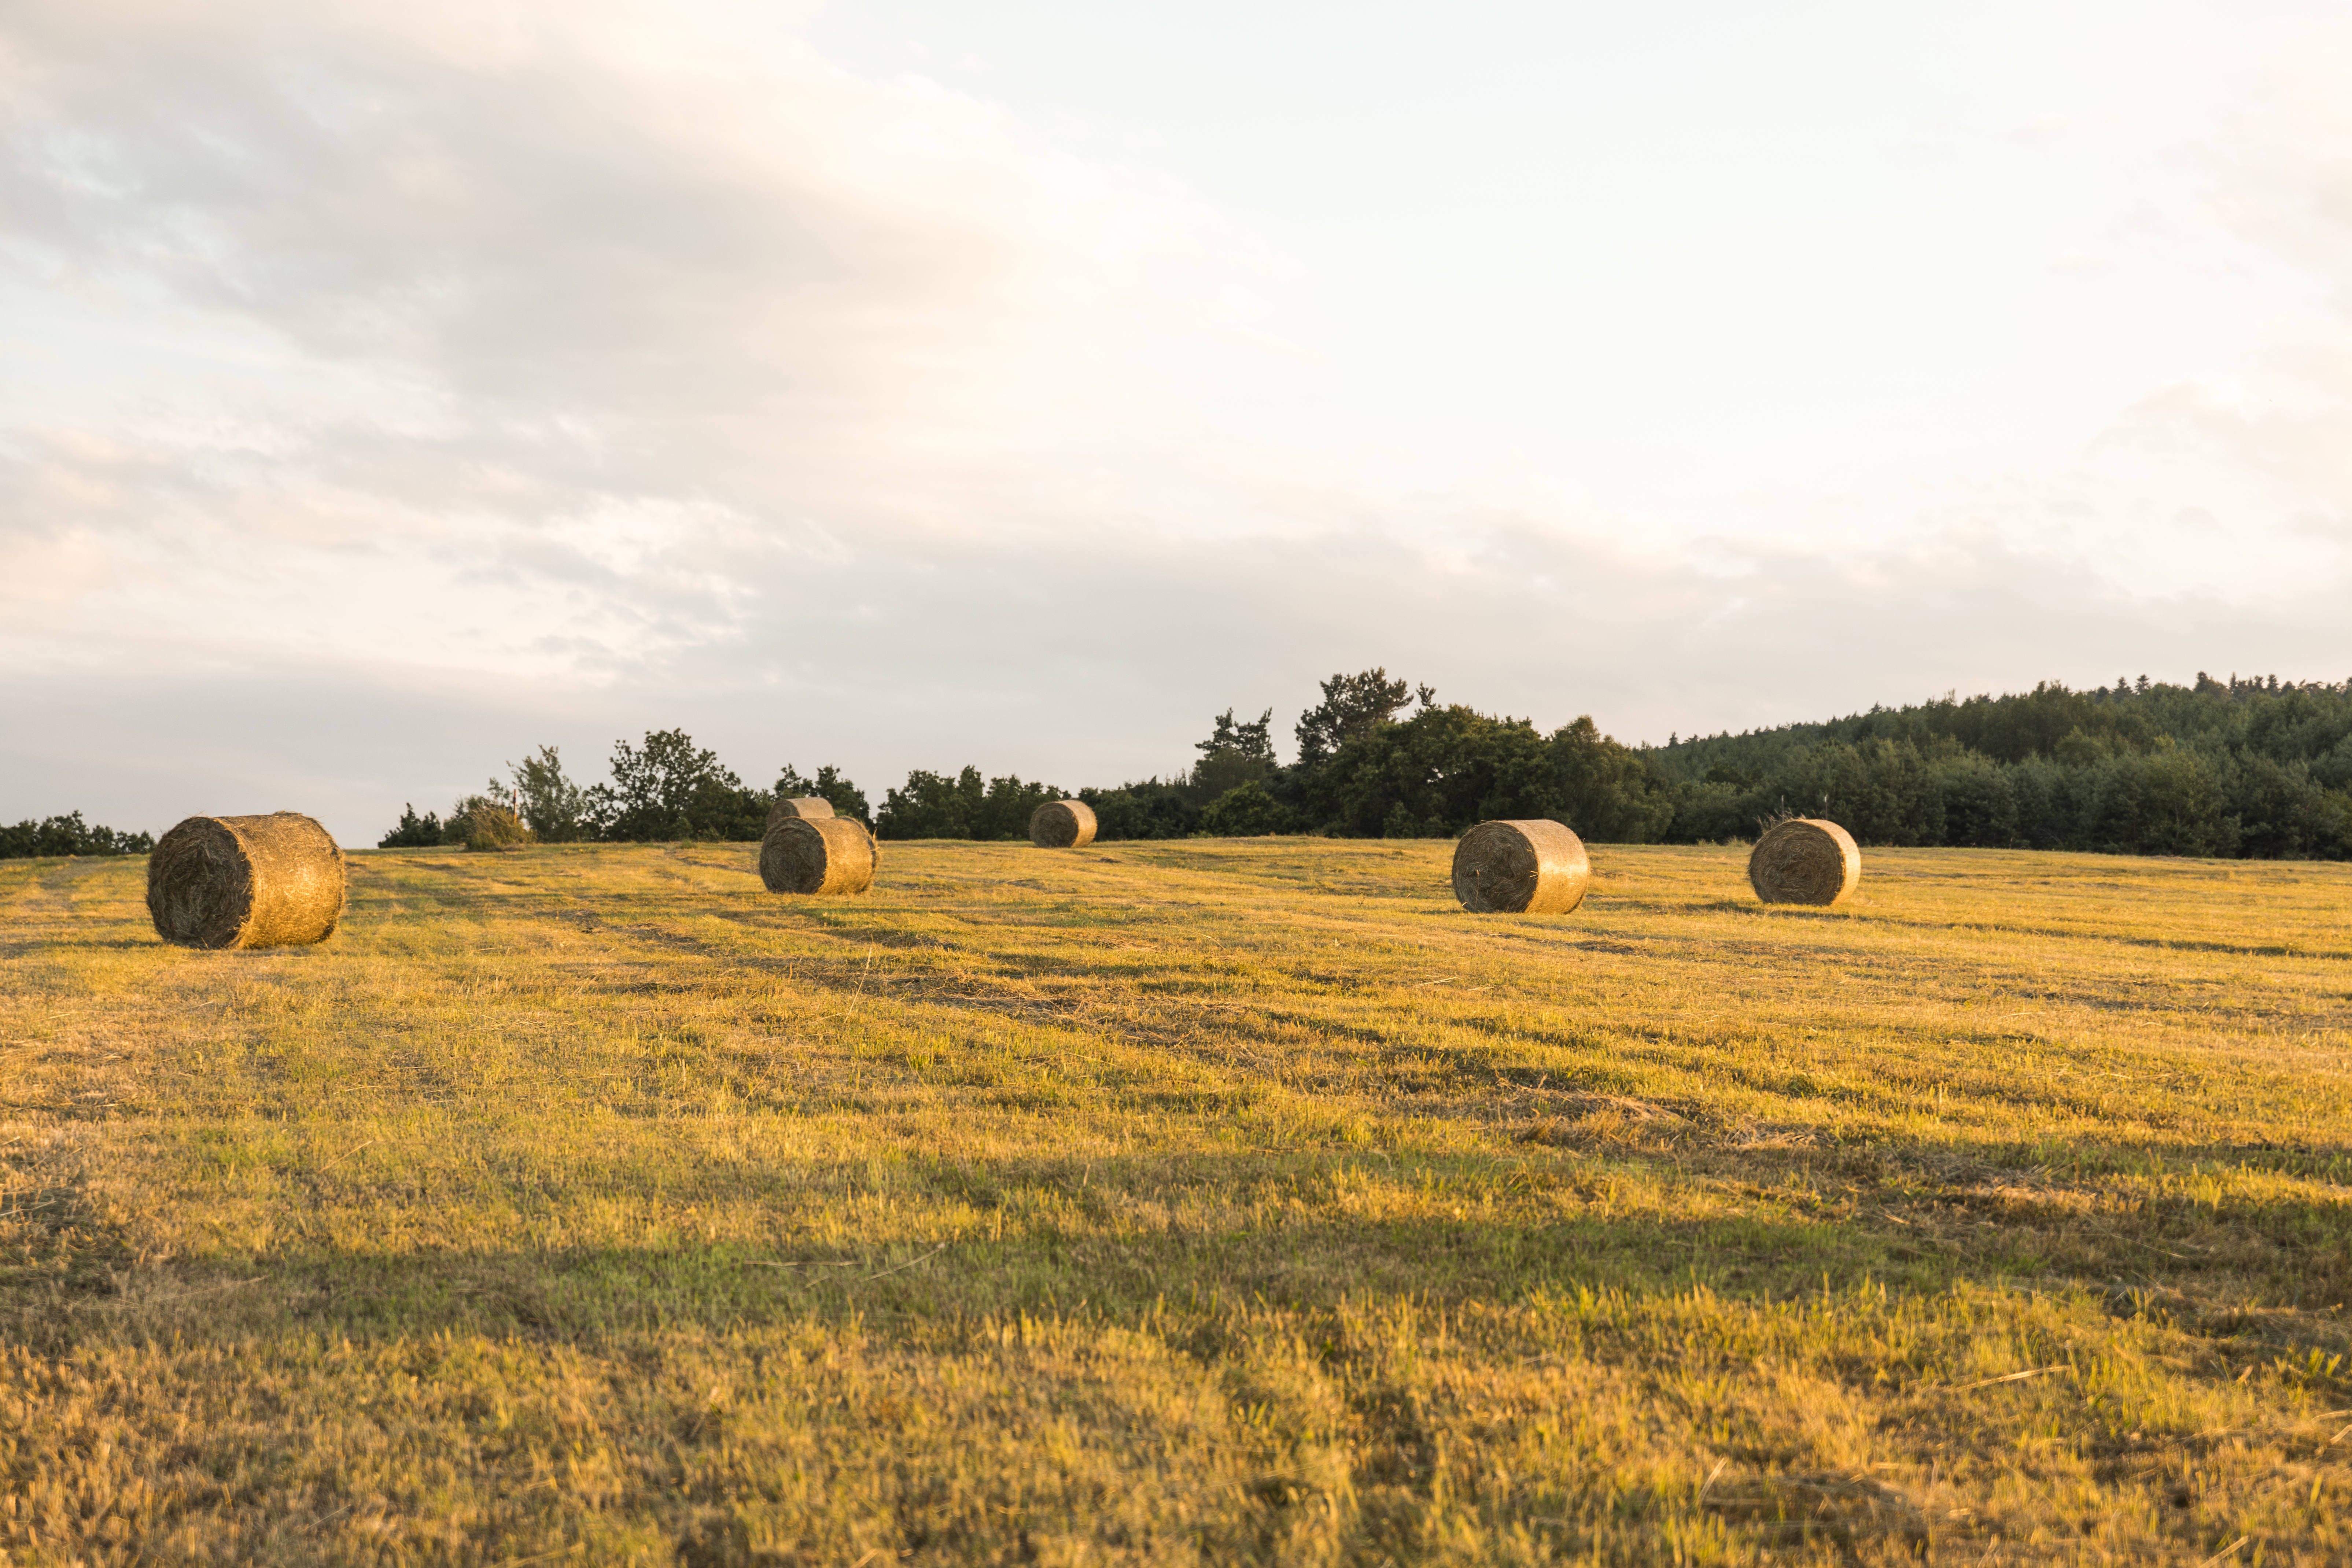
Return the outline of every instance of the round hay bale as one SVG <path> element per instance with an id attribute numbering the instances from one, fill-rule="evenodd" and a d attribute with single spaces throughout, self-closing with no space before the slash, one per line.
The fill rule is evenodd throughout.
<path id="1" fill-rule="evenodd" d="M 877 847 L 861 824 L 850 818 L 785 816 L 767 832 L 761 847 L 759 872 L 770 891 L 807 895 L 833 895 L 865 892 L 872 886 L 878 862 Z"/>
<path id="2" fill-rule="evenodd" d="M 1097 828 L 1097 817 L 1091 807 L 1079 800 L 1068 799 L 1046 802 L 1033 813 L 1029 829 L 1033 844 L 1039 847 L 1071 848 L 1085 847 L 1094 841 Z"/>
<path id="3" fill-rule="evenodd" d="M 782 797 L 772 802 L 768 811 L 765 827 L 771 831 L 782 821 L 791 818 L 829 818 L 835 815 L 830 802 L 821 797 Z"/>
<path id="4" fill-rule="evenodd" d="M 1567 913 L 1580 906 L 1590 885 L 1590 862 L 1581 840 L 1564 825 L 1546 819 L 1487 821 L 1470 829 L 1458 843 L 1452 866 L 1452 887 L 1464 908 L 1471 912 Z"/>
<path id="5" fill-rule="evenodd" d="M 342 851 L 320 823 L 299 813 L 281 812 L 262 816 L 188 818 L 166 832 L 149 857 L 147 902 L 158 935 L 171 943 L 203 949 L 254 948 L 320 942 L 334 932 L 344 910 L 348 873 Z"/>
<path id="6" fill-rule="evenodd" d="M 1822 906 L 1833 905 L 1853 892 L 1861 876 L 1861 857 L 1854 840 L 1842 826 L 1825 819 L 1792 818 L 1773 826 L 1760 837 L 1750 854 L 1748 870 L 1752 888 L 1760 900 L 1769 903 L 1797 903 Z"/>

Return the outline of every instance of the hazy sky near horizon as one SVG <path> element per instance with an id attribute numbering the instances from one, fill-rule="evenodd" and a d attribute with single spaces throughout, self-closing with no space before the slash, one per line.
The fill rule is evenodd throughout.
<path id="1" fill-rule="evenodd" d="M 836 762 L 876 795 L 912 767 L 980 766 L 1078 786 L 1170 769 L 1227 705 L 1289 725 L 1325 674 L 1381 663 L 1458 701 L 1649 741 L 2050 679 L 2352 671 L 2352 4 L 1601 5 L 854 0 L 757 5 L 4 0 L 0 59 L 0 818 L 67 810 L 157 830 L 188 813 L 307 808 L 357 842 L 551 741 L 592 779 L 614 737 L 682 724 L 748 778 Z"/>

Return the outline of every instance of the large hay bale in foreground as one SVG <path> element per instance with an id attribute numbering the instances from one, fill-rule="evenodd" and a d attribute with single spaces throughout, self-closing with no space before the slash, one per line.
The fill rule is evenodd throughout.
<path id="1" fill-rule="evenodd" d="M 1068 799 L 1046 802 L 1033 813 L 1029 830 L 1033 844 L 1039 847 L 1070 848 L 1085 847 L 1095 839 L 1098 824 L 1091 807 L 1079 800 Z"/>
<path id="2" fill-rule="evenodd" d="M 1854 840 L 1840 825 L 1823 819 L 1792 818 L 1773 826 L 1759 837 L 1749 857 L 1748 874 L 1752 888 L 1763 902 L 1833 905 L 1853 891 L 1861 876 L 1861 857 Z"/>
<path id="3" fill-rule="evenodd" d="M 865 892 L 872 886 L 878 862 L 877 847 L 862 825 L 850 818 L 785 816 L 767 832 L 761 847 L 759 872 L 770 891 L 808 895 L 832 895 Z"/>
<path id="4" fill-rule="evenodd" d="M 792 818 L 831 818 L 835 814 L 829 801 L 821 797 L 782 797 L 772 802 L 768 811 L 765 828 L 772 831 L 780 822 Z"/>
<path id="5" fill-rule="evenodd" d="M 171 943 L 204 949 L 252 948 L 320 942 L 333 933 L 345 909 L 347 866 L 338 845 L 318 822 L 299 813 L 280 812 L 264 816 L 188 818 L 166 832 L 149 857 L 147 901 L 157 934 Z"/>
<path id="6" fill-rule="evenodd" d="M 1473 912 L 1565 913 L 1579 908 L 1590 885 L 1590 862 L 1580 839 L 1564 825 L 1546 819 L 1487 821 L 1471 828 L 1457 845 L 1452 869 L 1453 889 L 1465 909 Z"/>

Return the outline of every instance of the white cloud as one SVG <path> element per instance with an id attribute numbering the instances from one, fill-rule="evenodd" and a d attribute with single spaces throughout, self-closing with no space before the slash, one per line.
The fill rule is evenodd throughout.
<path id="1" fill-rule="evenodd" d="M 1274 704 L 1284 725 L 1328 670 L 1384 662 L 1458 698 L 1558 723 L 1587 710 L 1628 736 L 1743 725 L 2047 676 L 2189 675 L 2184 658 L 2324 673 L 2352 512 L 2352 373 L 2340 298 L 2296 306 L 2229 359 L 2143 384 L 2076 442 L 1952 460 L 1969 432 L 1940 429 L 1906 467 L 1857 437 L 1853 468 L 1748 459 L 1737 395 L 1695 400 L 1651 446 L 1659 458 L 1656 502 L 1603 501 L 1549 449 L 1416 449 L 1370 435 L 1314 442 L 1252 421 L 1342 373 L 1318 343 L 1291 341 L 1281 303 L 1315 277 L 1181 188 L 1057 151 L 1001 108 L 920 79 L 862 79 L 817 55 L 785 17 L 625 5 L 35 3 L 0 16 L 0 334 L 19 350 L 0 366 L 0 661 L 16 691 L 0 815 L 82 804 L 158 826 L 181 809 L 284 805 L 257 781 L 299 777 L 354 833 L 405 795 L 432 801 L 543 738 L 598 755 L 613 735 L 682 721 L 746 770 L 843 761 L 871 785 L 967 758 L 1077 784 L 1174 764 L 1213 710 Z M 2207 149 L 2205 225 L 2270 268 L 2342 274 L 2352 137 L 2305 37 L 2250 55 Z M 2056 270 L 2129 279 L 2145 258 L 2093 234 Z M 2032 146 L 2113 136 L 2113 118 L 2088 111 L 2025 124 Z M 1874 313 L 1775 325 L 1770 342 L 1868 334 Z M 2209 571 L 2216 531 L 2265 540 Z M 1825 264 L 1786 234 L 1777 266 Z M 1774 366 L 1746 365 L 1724 384 L 1773 385 Z"/>
<path id="2" fill-rule="evenodd" d="M 134 618 L 163 638 L 196 634 L 482 659 L 564 647 L 625 660 L 737 631 L 774 564 L 845 547 L 908 551 L 924 538 L 1030 539 L 1058 530 L 1085 495 L 1088 446 L 1129 442 L 1137 407 L 1170 400 L 1152 363 L 1260 333 L 1253 284 L 1276 263 L 1201 203 L 1045 148 L 998 110 L 920 82 L 858 82 L 790 39 L 700 37 L 620 8 L 251 5 L 19 8 L 7 49 L 6 246 L 33 314 L 61 291 L 124 303 L 168 298 L 160 331 L 242 329 L 249 376 L 227 396 L 206 376 L 74 430 L 18 429 L 0 477 L 17 496 L 7 549 L 49 551 L 58 506 L 112 552 L 117 573 L 45 574 L 53 597 L 111 583 L 122 598 L 93 619 Z M 304 613 L 340 573 L 359 599 L 328 618 Z M 54 624 L 10 640 L 23 660 L 57 634 Z M 170 594 L 139 597 L 163 561 L 176 563 Z"/>

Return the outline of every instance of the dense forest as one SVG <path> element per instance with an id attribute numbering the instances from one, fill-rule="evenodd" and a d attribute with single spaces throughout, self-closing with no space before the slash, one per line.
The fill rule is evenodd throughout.
<path id="1" fill-rule="evenodd" d="M 2045 682 L 2028 693 L 1943 700 L 1827 721 L 1630 748 L 1601 733 L 1588 717 L 1545 734 L 1528 720 L 1483 713 L 1377 669 L 1332 676 L 1294 727 L 1295 761 L 1277 760 L 1271 710 L 1252 721 L 1219 715 L 1188 766 L 1170 775 L 1071 792 L 1095 807 L 1103 840 L 1301 833 L 1344 837 L 1449 837 L 1488 817 L 1556 817 L 1594 842 L 1712 842 L 1753 837 L 1762 823 L 1791 813 L 1829 816 L 1869 844 L 2047 848 L 2198 856 L 2342 858 L 2352 852 L 2352 685 L 2200 678 L 2192 687 L 2126 680 L 2084 692 Z M 1066 792 L 1039 780 L 915 770 L 870 813 L 866 795 L 830 766 L 808 777 L 787 766 L 771 789 L 749 787 L 678 730 L 615 744 L 609 782 L 581 789 L 549 746 L 442 820 L 408 812 L 386 845 L 463 841 L 466 814 L 479 804 L 511 803 L 542 838 L 757 838 L 775 795 L 821 795 L 886 838 L 1021 839 L 1034 806 Z"/>
<path id="2" fill-rule="evenodd" d="M 2049 682 L 2021 695 L 1944 700 L 1815 724 L 1684 740 L 1643 753 L 1672 792 L 1675 811 L 1667 837 L 1685 842 L 1752 833 L 1759 817 L 1790 810 L 1832 817 L 1866 843 L 2043 848 L 2183 856 L 2342 858 L 2352 853 L 2352 685 L 2212 678 L 2200 672 L 2193 687 L 2135 680 L 2080 692 Z"/>
<path id="3" fill-rule="evenodd" d="M 885 838 L 1021 839 L 1037 805 L 1072 793 L 1095 807 L 1103 840 L 1297 833 L 1360 837 L 1449 837 L 1492 817 L 1555 817 L 1594 842 L 1715 842 L 1753 837 L 1764 822 L 1794 813 L 1833 818 L 1867 844 L 2042 848 L 2213 857 L 2344 858 L 2352 856 L 2352 685 L 2200 677 L 2192 686 L 2124 680 L 2081 692 L 2047 681 L 2027 693 L 1940 700 L 1822 721 L 1627 747 L 1583 718 L 1547 734 L 1527 720 L 1484 713 L 1377 669 L 1332 676 L 1293 727 L 1294 761 L 1278 760 L 1271 710 L 1247 721 L 1228 710 L 1171 775 L 1073 791 L 1013 775 L 916 770 L 876 805 L 835 767 L 782 768 L 772 785 L 750 785 L 678 729 L 615 743 L 604 781 L 584 785 L 568 776 L 557 748 L 544 746 L 442 816 L 406 808 L 383 847 L 464 843 L 481 807 L 515 810 L 541 841 L 758 839 L 777 795 L 820 795 Z M 142 853 L 151 837 L 84 826 L 79 813 L 0 828 L 0 856 Z"/>
<path id="4" fill-rule="evenodd" d="M 1298 761 L 1277 767 L 1265 742 L 1268 716 L 1251 727 L 1222 720 L 1189 780 L 1079 793 L 1095 804 L 1108 837 L 1300 831 L 1354 837 L 1452 837 L 1486 817 L 1554 816 L 1594 842 L 1694 842 L 1751 838 L 1764 822 L 1793 813 L 1831 817 L 1867 844 L 2045 848 L 2185 856 L 2342 858 L 2352 853 L 2352 685 L 2199 677 L 2193 687 L 2126 680 L 2081 693 L 2047 682 L 2024 694 L 1937 700 L 1823 721 L 1627 748 L 1581 719 L 1546 736 L 1528 722 L 1439 703 L 1425 687 L 1408 703 L 1405 686 L 1377 670 L 1325 682 L 1323 704 L 1300 718 Z"/>

